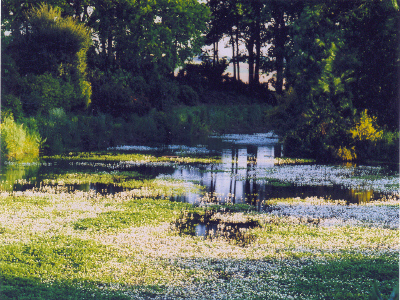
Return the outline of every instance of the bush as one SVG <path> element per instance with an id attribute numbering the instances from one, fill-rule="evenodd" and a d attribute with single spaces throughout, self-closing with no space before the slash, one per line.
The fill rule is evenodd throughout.
<path id="1" fill-rule="evenodd" d="M 45 113 L 55 108 L 61 107 L 66 110 L 70 110 L 72 105 L 76 100 L 76 96 L 73 85 L 60 78 L 55 77 L 49 73 L 47 73 L 40 75 L 35 75 L 29 74 L 26 78 L 25 76 L 24 92 L 22 96 L 22 100 L 24 111 L 31 115 Z"/>
<path id="2" fill-rule="evenodd" d="M 398 162 L 399 156 L 399 132 L 391 132 L 383 128 L 380 128 L 377 124 L 377 118 L 369 115 L 367 110 L 363 110 L 356 120 L 354 126 L 349 131 L 352 137 L 352 145 L 355 150 L 357 159 L 362 160 L 370 159 L 375 160 L 383 160 L 393 162 Z"/>
<path id="3" fill-rule="evenodd" d="M 6 50 L 13 58 L 22 78 L 21 86 L 27 87 L 21 99 L 25 105 L 25 112 L 31 114 L 37 110 L 44 111 L 62 106 L 65 110 L 86 108 L 90 102 L 91 92 L 91 85 L 86 79 L 86 52 L 91 42 L 90 33 L 85 26 L 77 22 L 74 18 L 62 16 L 60 9 L 52 7 L 46 4 L 41 4 L 38 8 L 33 8 L 26 13 L 27 22 L 22 33 L 14 36 Z"/>
<path id="4" fill-rule="evenodd" d="M 178 96 L 181 103 L 185 104 L 186 105 L 193 106 L 197 104 L 199 99 L 198 93 L 194 91 L 191 87 L 187 85 L 184 85 L 180 87 L 179 96 Z"/>
<path id="5" fill-rule="evenodd" d="M 105 113 L 111 113 L 114 117 L 121 116 L 127 119 L 130 114 L 135 113 L 139 115 L 143 115 L 148 113 L 150 109 L 149 99 L 145 96 L 149 89 L 142 76 L 135 76 L 123 70 L 118 70 L 113 73 L 106 74 L 97 70 L 92 75 L 91 81 L 93 85 L 92 106 L 97 111 Z"/>
<path id="6" fill-rule="evenodd" d="M 151 92 L 150 93 L 149 100 L 153 108 L 164 111 L 170 111 L 174 105 L 178 104 L 179 88 L 179 84 L 174 81 L 166 79 L 160 79 L 154 81 L 150 83 L 150 88 Z"/>
<path id="7" fill-rule="evenodd" d="M 41 138 L 37 132 L 31 132 L 22 124 L 17 124 L 14 120 L 13 115 L 4 116 L 0 125 L 1 133 L 1 155 L 2 161 L 6 160 L 11 161 L 29 161 L 38 158 L 39 154 L 39 150 L 41 143 Z"/>
<path id="8" fill-rule="evenodd" d="M 7 112 L 12 114 L 15 118 L 17 120 L 22 119 L 23 117 L 23 113 L 22 104 L 19 97 L 17 97 L 11 94 L 6 94 L 8 95 L 2 95 L 1 108 L 3 112 Z"/>

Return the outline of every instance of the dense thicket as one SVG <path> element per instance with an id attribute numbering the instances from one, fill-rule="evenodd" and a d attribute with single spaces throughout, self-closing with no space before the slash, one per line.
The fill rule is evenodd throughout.
<path id="1" fill-rule="evenodd" d="M 34 119 L 50 150 L 65 151 L 72 143 L 51 144 L 45 125 L 61 126 L 53 117 L 59 113 L 69 115 L 68 120 L 87 120 L 91 118 L 114 118 L 110 123 L 121 124 L 116 118 L 122 118 L 125 127 L 133 120 L 144 120 L 150 116 L 155 125 L 162 114 L 177 117 L 169 112 L 178 105 L 189 106 L 204 104 L 265 104 L 276 105 L 266 113 L 271 128 L 281 136 L 286 154 L 294 156 L 310 156 L 322 159 L 347 159 L 365 158 L 376 149 L 385 153 L 397 151 L 396 134 L 388 133 L 398 131 L 399 109 L 399 48 L 400 13 L 396 0 L 316 1 L 292 0 L 211 0 L 204 2 L 193 0 L 151 0 L 147 1 L 71 0 L 24 1 L 3 0 L 2 5 L 2 111 L 12 112 L 16 122 L 22 123 L 27 116 Z M 221 57 L 218 45 L 224 39 L 232 52 L 231 57 Z M 241 81 L 241 63 L 248 64 L 248 84 Z M 233 78 L 223 74 L 229 63 L 233 65 Z M 270 76 L 269 85 L 260 81 L 262 73 Z M 212 45 L 211 53 L 202 52 L 205 45 Z M 196 56 L 202 59 L 202 64 L 190 62 Z M 59 131 L 60 140 L 67 141 L 65 132 Z M 97 147 L 106 147 L 106 143 L 96 142 Z M 164 124 L 179 124 L 168 119 Z M 136 125 L 130 128 L 133 133 L 138 130 Z M 78 146 L 86 143 L 77 141 Z"/>
<path id="2" fill-rule="evenodd" d="M 47 111 L 52 108 L 62 107 L 67 110 L 87 107 L 90 102 L 91 92 L 90 84 L 86 78 L 86 53 L 91 41 L 88 30 L 81 24 L 77 22 L 71 17 L 61 17 L 61 10 L 42 3 L 40 6 L 33 8 L 25 14 L 26 18 L 22 24 L 23 28 L 20 32 L 5 39 L 6 45 L 3 54 L 5 56 L 4 73 L 6 81 L 9 73 L 13 73 L 14 77 L 5 82 L 2 87 L 2 93 L 8 99 L 18 97 L 25 112 L 31 115 Z"/>

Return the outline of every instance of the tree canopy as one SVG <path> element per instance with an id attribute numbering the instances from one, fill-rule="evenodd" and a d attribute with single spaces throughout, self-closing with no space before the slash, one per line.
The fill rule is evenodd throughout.
<path id="1" fill-rule="evenodd" d="M 376 126 L 397 130 L 399 117 L 400 16 L 397 0 L 318 1 L 290 0 L 228 0 L 224 1 L 170 0 L 120 0 L 72 0 L 22 1 L 3 0 L 2 5 L 2 79 L 2 93 L 3 103 L 18 114 L 33 114 L 60 107 L 68 111 L 84 109 L 92 99 L 92 111 L 98 110 L 115 114 L 148 113 L 151 108 L 166 110 L 180 102 L 192 105 L 205 100 L 200 94 L 208 89 L 231 88 L 275 95 L 275 102 L 270 96 L 263 98 L 277 105 L 270 117 L 278 124 L 274 130 L 280 133 L 288 151 L 300 149 L 312 156 L 325 156 L 338 150 L 352 147 L 351 129 L 366 111 L 376 122 Z M 226 38 L 233 54 L 228 62 L 219 53 L 218 43 Z M 239 63 L 247 63 L 249 80 L 247 85 L 241 82 Z M 260 82 L 261 74 L 269 74 L 272 91 L 266 90 L 267 84 Z M 186 65 L 198 55 L 205 59 L 201 66 Z M 223 75 L 228 63 L 233 65 L 233 79 Z M 204 45 L 213 45 L 211 59 L 203 51 Z M 176 68 L 181 68 L 180 76 L 175 76 Z"/>

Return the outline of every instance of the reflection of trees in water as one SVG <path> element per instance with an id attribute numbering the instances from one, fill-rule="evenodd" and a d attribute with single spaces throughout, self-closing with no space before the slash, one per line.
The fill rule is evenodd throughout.
<path id="1" fill-rule="evenodd" d="M 209 186 L 209 193 L 211 197 L 218 195 L 225 195 L 226 199 L 221 199 L 235 203 L 240 203 L 244 202 L 251 203 L 255 203 L 258 199 L 259 184 L 257 184 L 257 168 L 263 168 L 272 167 L 274 164 L 274 147 L 258 147 L 254 146 L 252 147 L 244 148 L 224 149 L 222 153 L 222 166 L 223 172 L 214 171 L 213 166 L 211 169 L 211 178 Z"/>
<path id="2" fill-rule="evenodd" d="M 30 182 L 31 178 L 36 178 L 39 170 L 39 165 L 37 164 L 21 165 L 23 164 L 18 164 L 14 165 L 1 165 L 0 186 L 0 191 L 13 191 L 14 189 L 18 189 L 23 186 L 30 185 L 28 186 L 35 184 L 35 182 L 32 183 Z"/>
<path id="3" fill-rule="evenodd" d="M 210 183 L 206 184 L 209 188 L 208 192 L 211 198 L 214 197 L 222 202 L 242 203 L 244 202 L 254 205 L 258 205 L 260 201 L 275 198 L 287 198 L 298 197 L 302 198 L 311 197 L 322 197 L 326 199 L 339 200 L 345 200 L 350 203 L 363 203 L 382 198 L 385 195 L 366 189 L 347 189 L 339 185 L 329 186 L 298 186 L 293 183 L 281 182 L 259 182 L 257 179 L 257 170 L 269 168 L 274 166 L 274 157 L 280 156 L 280 147 L 277 148 L 273 145 L 269 146 L 257 146 L 242 148 L 224 149 L 222 155 L 222 169 L 215 170 L 212 166 Z M 326 168 L 323 175 L 326 180 L 330 175 Z"/>

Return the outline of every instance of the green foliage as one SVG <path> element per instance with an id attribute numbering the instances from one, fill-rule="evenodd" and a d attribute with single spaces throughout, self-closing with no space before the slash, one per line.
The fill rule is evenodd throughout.
<path id="1" fill-rule="evenodd" d="M 180 102 L 186 105 L 192 106 L 197 104 L 199 100 L 199 97 L 197 93 L 191 87 L 187 85 L 184 85 L 180 87 L 179 98 Z"/>
<path id="2" fill-rule="evenodd" d="M 364 110 L 356 119 L 352 128 L 349 129 L 352 139 L 352 144 L 356 154 L 357 158 L 363 160 L 367 159 L 378 160 L 397 161 L 399 150 L 398 144 L 399 136 L 398 132 L 391 132 L 385 128 L 380 128 L 377 122 L 377 117 L 369 115 L 367 110 Z"/>
<path id="3" fill-rule="evenodd" d="M 91 42 L 89 33 L 83 25 L 78 23 L 71 17 L 62 17 L 60 9 L 52 7 L 46 4 L 43 4 L 36 8 L 32 8 L 26 15 L 28 24 L 25 24 L 31 28 L 25 35 L 18 36 L 10 46 L 15 52 L 11 54 L 15 57 L 20 70 L 20 74 L 23 75 L 30 73 L 37 74 L 43 74 L 50 71 L 53 75 L 60 75 L 69 74 L 73 76 L 73 71 L 86 72 L 80 68 L 85 68 L 84 57 L 80 57 L 81 51 L 85 52 Z M 26 57 L 30 58 L 28 61 Z"/>
<path id="4" fill-rule="evenodd" d="M 198 83 L 212 87 L 218 87 L 223 81 L 223 77 L 222 75 L 226 70 L 229 64 L 225 58 L 221 59 L 213 64 L 207 57 L 203 57 L 203 60 L 201 64 L 187 64 L 181 72 L 180 76 L 184 78 L 188 83 L 194 84 Z"/>
<path id="5" fill-rule="evenodd" d="M 371 70 L 365 71 L 369 63 L 376 60 L 371 57 L 365 60 L 370 48 L 366 50 L 364 46 L 370 42 L 361 42 L 364 38 L 365 32 L 359 33 L 357 38 L 353 33 L 359 30 L 357 26 L 364 26 L 364 21 L 371 20 L 372 16 L 378 20 L 383 20 L 379 17 L 384 10 L 391 10 L 380 4 L 370 2 L 361 7 L 350 2 L 343 5 L 320 3 L 306 5 L 293 25 L 293 52 L 288 67 L 289 73 L 288 82 L 292 85 L 294 92 L 289 89 L 284 97 L 291 100 L 281 104 L 270 116 L 277 116 L 277 132 L 282 136 L 286 155 L 308 156 L 323 160 L 339 159 L 344 160 L 364 159 L 372 152 L 365 149 L 366 141 L 362 142 L 351 133 L 353 125 L 356 121 L 356 109 L 362 111 L 370 106 L 375 111 L 378 106 L 370 103 L 376 102 L 385 103 L 382 99 L 394 99 L 386 93 L 388 86 L 387 82 L 397 82 L 394 78 L 390 80 L 385 79 L 385 85 L 381 81 L 386 75 L 375 79 L 375 72 Z M 392 22 L 394 15 L 388 14 L 384 25 L 377 21 L 381 26 L 387 26 L 388 31 L 377 33 L 385 39 L 392 35 Z M 376 88 L 370 82 L 375 82 L 382 87 L 380 95 L 376 94 L 376 98 L 368 100 L 365 92 Z M 388 50 L 381 56 L 390 58 L 395 51 Z M 375 31 L 375 25 L 371 26 L 366 31 L 369 35 L 371 31 Z M 386 73 L 390 78 L 393 74 L 389 66 Z M 356 46 L 353 42 L 353 38 L 360 40 Z M 361 85 L 364 86 L 364 81 L 369 84 L 360 91 Z M 381 50 L 375 50 L 374 57 Z M 391 61 L 387 66 L 392 65 L 395 59 Z M 379 114 L 381 123 L 383 114 Z M 376 66 L 375 70 L 382 69 Z M 397 89 L 392 87 L 392 91 Z"/>
<path id="6" fill-rule="evenodd" d="M 38 158 L 39 154 L 39 150 L 41 143 L 41 139 L 39 135 L 36 131 L 30 131 L 27 127 L 22 124 L 16 123 L 12 115 L 4 115 L 1 122 L 0 126 L 1 132 L 1 157 L 2 161 L 6 160 L 11 161 L 34 160 Z"/>
<path id="7" fill-rule="evenodd" d="M 23 81 L 24 90 L 25 90 L 22 96 L 22 103 L 25 111 L 32 115 L 35 113 L 40 114 L 45 113 L 55 108 L 62 107 L 67 110 L 70 110 L 72 105 L 75 103 L 75 91 L 72 84 L 54 76 L 49 73 L 47 73 L 40 75 L 34 75 L 30 74 L 25 77 Z"/>
<path id="8" fill-rule="evenodd" d="M 194 0 L 184 1 L 173 0 L 145 1 L 121 1 L 117 3 L 95 3 L 93 12 L 90 18 L 90 23 L 99 37 L 99 42 L 94 45 L 96 50 L 91 52 L 91 60 L 102 70 L 113 70 L 120 68 L 131 71 L 136 75 L 145 76 L 147 83 L 151 82 L 150 78 L 161 78 L 174 71 L 176 67 L 184 64 L 186 60 L 191 58 L 201 52 L 202 36 L 208 17 L 208 9 L 204 4 Z"/>
<path id="9" fill-rule="evenodd" d="M 393 258 L 376 258 L 364 257 L 361 255 L 350 255 L 348 258 L 344 257 L 338 260 L 334 259 L 321 263 L 316 262 L 303 267 L 300 272 L 296 274 L 294 282 L 290 283 L 290 288 L 298 295 L 308 298 L 313 298 L 321 294 L 329 295 L 335 299 L 366 299 L 366 295 L 362 291 L 366 285 L 371 287 L 375 279 L 383 283 L 380 288 L 384 294 L 390 294 L 391 290 L 391 286 L 394 278 L 398 277 L 398 265 Z M 279 282 L 284 285 L 286 280 Z M 371 299 L 380 299 L 375 297 Z"/>
<path id="10" fill-rule="evenodd" d="M 381 294 L 378 287 L 376 282 L 374 282 L 373 288 L 369 297 L 369 300 L 382 300 L 384 299 Z M 394 300 L 399 298 L 399 283 L 398 281 L 396 286 L 394 286 L 393 290 L 388 299 L 389 300 Z"/>
<path id="11" fill-rule="evenodd" d="M 22 104 L 20 98 L 11 94 L 6 94 L 8 95 L 2 95 L 1 108 L 1 109 L 4 115 L 6 113 L 11 114 L 18 120 L 23 118 L 23 113 Z"/>
<path id="12" fill-rule="evenodd" d="M 357 76 L 357 80 L 351 85 L 351 89 L 354 96 L 353 102 L 355 107 L 360 111 L 367 109 L 369 113 L 377 117 L 377 121 L 380 126 L 386 125 L 390 131 L 398 129 L 399 123 L 399 111 L 400 111 L 398 98 L 399 78 L 399 62 L 398 58 L 400 54 L 398 44 L 398 26 L 400 19 L 399 11 L 392 0 L 368 1 L 361 7 L 352 10 L 350 14 L 343 14 L 343 29 L 345 37 L 345 49 L 344 54 L 347 61 L 347 68 L 353 70 Z"/>
<path id="13" fill-rule="evenodd" d="M 126 117 L 134 113 L 135 113 L 141 116 L 149 112 L 150 108 L 150 104 L 149 100 L 146 96 L 149 92 L 149 88 L 142 76 L 133 76 L 132 73 L 120 69 L 112 73 L 106 73 L 97 70 L 91 74 L 91 79 L 93 86 L 92 106 L 95 110 L 111 114 L 114 116 Z"/>
<path id="14" fill-rule="evenodd" d="M 20 83 L 22 92 L 12 91 L 16 96 L 20 96 L 26 113 L 31 114 L 37 111 L 42 112 L 57 107 L 62 107 L 67 110 L 86 108 L 90 102 L 91 92 L 91 85 L 86 79 L 86 52 L 91 42 L 88 30 L 81 24 L 71 17 L 62 17 L 60 9 L 45 4 L 33 8 L 26 13 L 26 24 L 24 24 L 28 29 L 25 33 L 13 36 L 12 42 L 7 47 L 6 52 L 14 58 L 19 74 L 24 76 Z"/>

